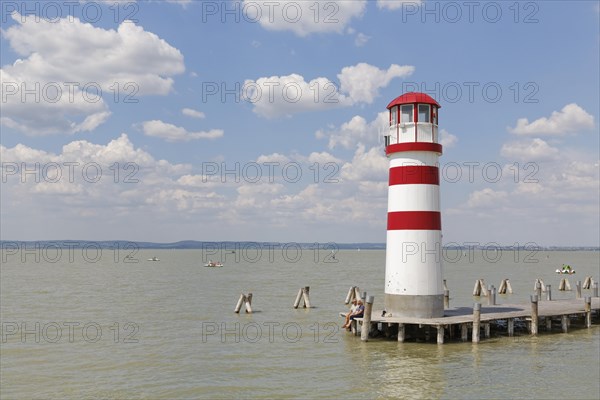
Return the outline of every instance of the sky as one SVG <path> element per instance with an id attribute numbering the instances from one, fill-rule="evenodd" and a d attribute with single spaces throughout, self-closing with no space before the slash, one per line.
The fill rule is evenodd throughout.
<path id="1" fill-rule="evenodd" d="M 117 240 L 172 242 L 180 240 L 306 242 L 386 242 L 388 168 L 381 137 L 386 128 L 388 102 L 407 91 L 426 92 L 440 102 L 439 125 L 444 153 L 440 159 L 443 242 L 513 245 L 600 246 L 599 128 L 600 94 L 600 10 L 598 1 L 447 2 L 425 1 L 110 1 L 3 1 L 1 5 L 1 239 L 6 240 Z"/>

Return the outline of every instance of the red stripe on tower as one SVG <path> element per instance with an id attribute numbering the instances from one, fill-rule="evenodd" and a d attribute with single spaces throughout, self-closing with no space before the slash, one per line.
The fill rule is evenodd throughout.
<path id="1" fill-rule="evenodd" d="M 409 184 L 426 184 L 439 185 L 439 171 L 438 167 L 418 165 L 420 166 L 406 166 L 394 167 L 390 169 L 389 178 L 389 186 Z"/>
<path id="2" fill-rule="evenodd" d="M 388 217 L 387 230 L 441 230 L 441 213 L 438 211 L 398 211 L 396 212 L 388 212 Z"/>

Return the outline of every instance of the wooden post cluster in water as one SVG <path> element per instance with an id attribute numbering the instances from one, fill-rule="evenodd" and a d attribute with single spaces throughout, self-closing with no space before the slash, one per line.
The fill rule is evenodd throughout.
<path id="1" fill-rule="evenodd" d="M 568 278 L 562 278 L 560 282 L 558 290 L 561 291 L 569 291 L 571 290 L 571 286 L 569 282 Z"/>
<path id="2" fill-rule="evenodd" d="M 507 293 L 512 294 L 513 292 L 511 284 L 509 280 L 510 279 L 503 279 L 500 284 L 498 290 L 498 294 L 505 294 Z"/>
<path id="3" fill-rule="evenodd" d="M 304 302 L 303 308 L 311 308 L 309 296 L 309 293 L 310 287 L 308 286 L 304 287 L 299 289 L 299 290 L 293 306 L 296 310 L 298 308 L 301 301 L 302 299 Z"/>
<path id="4" fill-rule="evenodd" d="M 488 296 L 488 293 L 485 284 L 484 279 L 480 278 L 475 283 L 475 285 L 473 291 L 473 296 Z"/>
<path id="5" fill-rule="evenodd" d="M 361 298 L 360 290 L 358 286 L 352 286 L 349 290 L 345 300 L 345 304 L 347 305 L 348 304 L 354 300 L 360 300 Z"/>
<path id="6" fill-rule="evenodd" d="M 239 313 L 241 309 L 242 305 L 245 305 L 246 313 L 252 313 L 251 303 L 252 299 L 252 293 L 248 293 L 247 295 L 242 293 L 238 301 L 234 310 L 235 313 Z"/>

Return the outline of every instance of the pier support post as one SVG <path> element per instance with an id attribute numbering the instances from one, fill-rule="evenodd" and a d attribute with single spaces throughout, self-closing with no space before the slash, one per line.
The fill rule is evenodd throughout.
<path id="1" fill-rule="evenodd" d="M 509 318 L 507 321 L 508 336 L 511 337 L 514 335 L 514 320 L 513 318 Z"/>
<path id="2" fill-rule="evenodd" d="M 585 324 L 586 328 L 590 328 L 591 326 L 591 297 L 587 296 L 585 298 Z"/>
<path id="3" fill-rule="evenodd" d="M 552 318 L 550 317 L 546 317 L 545 320 L 546 326 L 546 330 L 549 332 L 551 332 L 552 328 Z"/>
<path id="4" fill-rule="evenodd" d="M 568 315 L 562 315 L 561 318 L 561 324 L 563 333 L 567 333 L 568 331 L 569 319 Z"/>
<path id="5" fill-rule="evenodd" d="M 484 323 L 483 322 L 484 330 L 484 334 L 485 338 L 490 338 L 491 334 L 491 324 L 488 322 Z"/>
<path id="6" fill-rule="evenodd" d="M 464 343 L 465 342 L 468 340 L 468 324 L 464 323 L 462 324 L 461 325 L 461 339 Z"/>
<path id="7" fill-rule="evenodd" d="M 581 288 L 581 281 L 577 281 L 576 286 L 576 298 L 579 299 L 582 297 Z"/>
<path id="8" fill-rule="evenodd" d="M 536 295 L 532 295 L 531 298 L 531 325 L 530 332 L 531 330 L 531 335 L 537 335 L 538 333 L 538 296 Z"/>
<path id="9" fill-rule="evenodd" d="M 592 288 L 593 286 L 593 297 L 599 297 L 598 284 L 598 282 L 594 282 Z"/>
<path id="10" fill-rule="evenodd" d="M 479 303 L 475 303 L 473 307 L 473 321 L 472 342 L 477 344 L 480 340 L 480 324 L 481 304 Z"/>
<path id="11" fill-rule="evenodd" d="M 444 309 L 448 309 L 450 308 L 449 301 L 449 291 L 450 290 L 446 289 L 444 291 Z"/>
<path id="12" fill-rule="evenodd" d="M 371 327 L 371 316 L 374 299 L 374 296 L 369 296 L 366 300 L 365 308 L 363 315 L 363 322 L 361 332 L 361 341 L 368 341 L 369 332 Z M 365 294 L 366 296 L 366 291 Z"/>
<path id="13" fill-rule="evenodd" d="M 405 324 L 399 323 L 398 326 L 398 334 L 397 341 L 400 342 L 404 342 L 405 340 L 406 329 L 405 328 Z"/>
<path id="14" fill-rule="evenodd" d="M 546 296 L 546 300 L 550 301 L 552 300 L 551 291 L 551 285 L 549 284 L 545 287 L 547 287 Z"/>
<path id="15" fill-rule="evenodd" d="M 438 325 L 437 328 L 437 344 L 443 344 L 444 342 L 444 333 L 445 329 L 444 325 Z"/>

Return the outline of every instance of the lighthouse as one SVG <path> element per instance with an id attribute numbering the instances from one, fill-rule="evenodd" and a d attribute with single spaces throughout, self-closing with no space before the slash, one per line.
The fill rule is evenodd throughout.
<path id="1" fill-rule="evenodd" d="M 385 311 L 393 316 L 431 318 L 444 316 L 443 298 L 441 222 L 438 159 L 443 150 L 438 138 L 438 113 L 440 106 L 432 97 L 423 93 L 409 92 L 396 98 L 387 105 L 389 112 L 389 130 L 384 134 L 386 155 L 389 161 L 389 177 L 385 281 Z"/>

